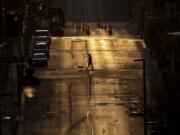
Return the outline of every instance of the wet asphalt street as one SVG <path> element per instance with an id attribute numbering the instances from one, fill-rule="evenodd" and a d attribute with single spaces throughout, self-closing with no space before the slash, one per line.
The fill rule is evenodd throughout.
<path id="1" fill-rule="evenodd" d="M 144 42 L 135 35 L 128 32 L 128 25 L 124 24 L 116 27 L 113 36 L 108 36 L 104 30 L 98 29 L 91 24 L 91 36 L 82 35 L 78 33 L 69 24 L 66 29 L 65 37 L 53 37 L 50 52 L 50 57 L 48 67 L 36 69 L 36 74 L 41 80 L 41 84 L 38 89 L 34 98 L 26 100 L 25 117 L 23 132 L 26 135 L 89 135 L 143 135 L 143 89 L 142 66 L 142 62 L 135 62 L 134 58 L 144 57 Z M 92 57 L 92 62 L 95 70 L 91 72 L 91 68 L 87 69 L 87 54 L 90 53 Z"/>

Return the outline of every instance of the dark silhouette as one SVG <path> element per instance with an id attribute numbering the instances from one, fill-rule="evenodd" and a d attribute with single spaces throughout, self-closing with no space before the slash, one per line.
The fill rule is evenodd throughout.
<path id="1" fill-rule="evenodd" d="M 109 35 L 110 35 L 114 34 L 112 33 L 113 31 L 112 30 L 112 26 L 113 25 L 109 24 Z"/>
<path id="2" fill-rule="evenodd" d="M 83 29 L 83 33 L 85 30 L 85 22 L 83 20 L 83 27 L 82 25 Z"/>
<path id="3" fill-rule="evenodd" d="M 90 27 L 91 26 L 87 25 L 86 30 L 86 34 L 89 35 L 90 35 Z"/>
<path id="4" fill-rule="evenodd" d="M 107 26 L 106 25 L 106 21 L 104 24 L 104 28 L 106 31 Z"/>
<path id="5" fill-rule="evenodd" d="M 100 20 L 98 20 L 97 27 L 100 28 Z"/>
<path id="6" fill-rule="evenodd" d="M 88 54 L 88 65 L 87 69 L 91 67 L 92 70 L 94 70 L 94 68 L 92 62 L 92 58 L 91 54 Z"/>
<path id="7" fill-rule="evenodd" d="M 28 64 L 29 70 L 32 66 L 32 58 L 30 57 L 28 57 Z"/>
<path id="8" fill-rule="evenodd" d="M 21 84 L 22 88 L 24 86 L 36 86 L 40 85 L 40 80 L 36 77 L 34 75 L 34 70 L 32 68 L 28 68 L 27 70 L 26 68 L 26 76 L 22 78 Z"/>

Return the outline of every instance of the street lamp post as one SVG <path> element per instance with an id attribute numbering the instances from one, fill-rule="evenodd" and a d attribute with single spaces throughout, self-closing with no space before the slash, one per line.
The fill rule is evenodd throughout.
<path id="1" fill-rule="evenodd" d="M 143 90 L 144 104 L 144 116 L 143 114 L 144 120 L 144 135 L 147 135 L 147 97 L 146 92 L 147 94 L 146 87 L 146 70 L 145 59 L 143 58 L 139 58 L 141 59 L 134 59 L 134 61 L 142 61 L 143 67 Z"/>

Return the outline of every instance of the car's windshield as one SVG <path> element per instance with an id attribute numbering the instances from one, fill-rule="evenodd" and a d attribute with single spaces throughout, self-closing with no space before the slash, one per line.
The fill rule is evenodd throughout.
<path id="1" fill-rule="evenodd" d="M 35 36 L 49 36 L 49 33 L 47 32 L 37 32 L 36 31 Z"/>

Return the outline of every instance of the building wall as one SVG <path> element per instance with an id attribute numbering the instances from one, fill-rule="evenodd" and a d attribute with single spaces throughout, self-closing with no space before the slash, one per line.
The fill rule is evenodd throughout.
<path id="1" fill-rule="evenodd" d="M 117 22 L 121 21 L 120 22 L 128 21 L 129 17 L 129 1 L 127 0 L 105 0 L 104 3 L 104 12 L 105 16 L 104 14 L 106 20 L 108 20 Z"/>
<path id="2" fill-rule="evenodd" d="M 22 11 L 24 9 L 25 1 L 26 0 L 5 0 L 5 4 L 6 10 L 7 10 L 13 11 L 11 10 L 15 11 Z"/>
<path id="3" fill-rule="evenodd" d="M 0 94 L 2 91 L 1 90 L 3 90 L 5 88 L 7 79 L 8 79 L 8 64 L 6 63 L 2 63 L 1 61 L 0 67 Z M 4 43 L 0 43 L 0 57 L 5 56 L 7 55 L 5 55 L 7 51 L 6 48 L 6 44 Z"/>
<path id="4" fill-rule="evenodd" d="M 131 0 L 131 14 L 132 12 L 131 22 L 137 26 L 138 30 L 142 29 L 143 19 L 143 13 L 142 15 L 143 11 L 143 8 L 144 4 L 142 0 L 138 0 L 138 3 L 137 0 Z"/>
<path id="5" fill-rule="evenodd" d="M 74 18 L 72 17 L 79 18 L 79 20 L 84 20 L 85 17 L 83 16 L 86 16 L 87 20 L 92 21 L 90 22 L 96 21 L 100 18 L 101 19 L 106 20 L 104 21 L 121 22 L 128 21 L 129 17 L 128 18 L 129 8 L 129 1 L 127 0 L 67 0 L 65 3 L 66 20 L 70 21 Z"/>

